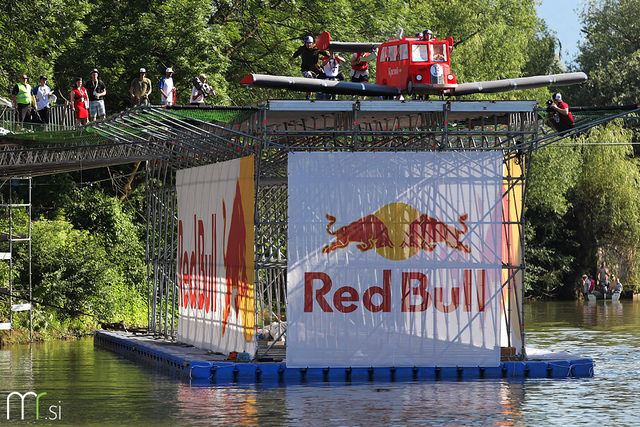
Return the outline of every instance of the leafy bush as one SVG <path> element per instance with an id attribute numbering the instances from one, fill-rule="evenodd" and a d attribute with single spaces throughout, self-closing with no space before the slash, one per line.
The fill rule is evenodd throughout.
<path id="1" fill-rule="evenodd" d="M 87 231 L 74 228 L 69 222 L 62 220 L 43 220 L 33 223 L 32 248 L 32 279 L 34 300 L 41 302 L 49 310 L 56 310 L 56 317 L 60 322 L 71 321 L 85 314 L 93 316 L 95 324 L 98 320 L 112 322 L 143 323 L 146 316 L 144 295 L 139 291 L 139 286 L 130 286 L 124 278 L 124 273 L 111 261 L 106 249 L 101 243 L 101 238 L 93 235 Z M 20 275 L 19 280 L 23 287 L 28 283 L 28 250 L 23 246 L 18 250 L 16 258 L 16 269 Z"/>

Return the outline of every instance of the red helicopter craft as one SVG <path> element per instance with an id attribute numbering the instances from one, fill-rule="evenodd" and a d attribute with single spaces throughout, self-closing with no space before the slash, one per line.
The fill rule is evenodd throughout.
<path id="1" fill-rule="evenodd" d="M 361 60 L 376 61 L 376 83 L 355 83 L 351 82 L 258 74 L 248 74 L 239 83 L 256 87 L 288 89 L 296 91 L 354 95 L 391 97 L 403 94 L 420 94 L 446 96 L 458 96 L 476 93 L 493 93 L 553 86 L 563 86 L 581 83 L 587 80 L 586 74 L 582 72 L 567 73 L 458 84 L 456 76 L 451 71 L 450 58 L 454 45 L 453 38 L 449 37 L 444 40 L 433 39 L 429 40 L 423 37 L 403 37 L 402 34 L 383 43 L 332 42 L 330 33 L 324 32 L 317 37 L 316 45 L 319 49 L 337 52 L 371 52 Z"/>

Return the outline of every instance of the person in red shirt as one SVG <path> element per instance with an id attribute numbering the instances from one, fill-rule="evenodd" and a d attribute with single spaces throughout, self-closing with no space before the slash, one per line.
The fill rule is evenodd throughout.
<path id="1" fill-rule="evenodd" d="M 554 114 L 547 119 L 547 124 L 558 132 L 566 131 L 574 127 L 574 118 L 572 114 L 569 110 L 569 106 L 566 102 L 562 101 L 562 97 L 560 93 L 555 93 L 552 98 L 552 103 L 549 104 L 547 111 Z"/>
<path id="2" fill-rule="evenodd" d="M 70 94 L 70 99 L 74 109 L 76 120 L 76 125 L 84 125 L 87 123 L 89 115 L 89 102 L 87 93 L 85 89 L 82 84 L 82 79 L 83 78 L 79 77 L 75 79 L 74 85 Z"/>
<path id="3" fill-rule="evenodd" d="M 362 61 L 361 58 L 369 55 L 369 53 L 363 52 L 358 52 L 353 54 L 350 62 L 351 64 L 351 82 L 363 82 L 367 83 L 369 80 L 368 61 Z"/>

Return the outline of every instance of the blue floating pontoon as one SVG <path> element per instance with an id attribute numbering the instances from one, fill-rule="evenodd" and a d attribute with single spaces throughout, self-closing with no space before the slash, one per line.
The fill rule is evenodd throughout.
<path id="1" fill-rule="evenodd" d="M 95 337 L 95 345 L 114 351 L 130 359 L 151 364 L 192 379 L 207 380 L 218 382 L 254 382 L 263 381 L 286 382 L 314 381 L 321 382 L 438 380 L 449 380 L 491 378 L 547 378 L 592 377 L 594 372 L 594 363 L 592 359 L 578 357 L 563 353 L 552 353 L 527 348 L 527 361 L 502 361 L 499 366 L 437 366 L 415 367 L 362 367 L 288 368 L 284 362 L 242 362 L 225 360 L 223 356 L 200 349 L 147 335 L 116 331 L 97 331 Z"/>

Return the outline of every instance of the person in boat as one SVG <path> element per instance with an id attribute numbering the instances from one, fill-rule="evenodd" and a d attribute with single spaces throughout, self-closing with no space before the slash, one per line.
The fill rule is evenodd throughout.
<path id="1" fill-rule="evenodd" d="M 585 274 L 583 274 L 581 279 L 582 279 L 583 294 L 586 296 L 593 291 L 593 286 L 592 282 L 589 277 Z"/>
<path id="2" fill-rule="evenodd" d="M 607 293 L 610 281 L 609 280 L 610 274 L 605 262 L 603 261 L 600 268 L 597 270 L 597 274 L 599 289 L 602 293 Z"/>
<path id="3" fill-rule="evenodd" d="M 610 281 L 606 289 L 607 293 L 608 294 L 612 294 L 614 290 L 616 278 L 617 277 L 613 274 L 611 274 L 610 279 Z"/>
<path id="4" fill-rule="evenodd" d="M 620 282 L 619 278 L 612 274 L 611 276 L 611 280 L 610 285 L 608 289 L 608 293 L 612 294 L 617 291 L 618 284 L 620 285 L 620 289 L 622 288 L 622 284 Z"/>
<path id="5" fill-rule="evenodd" d="M 615 283 L 613 291 L 614 293 L 616 292 L 621 294 L 623 289 L 623 286 L 620 281 L 619 278 L 615 278 Z"/>

